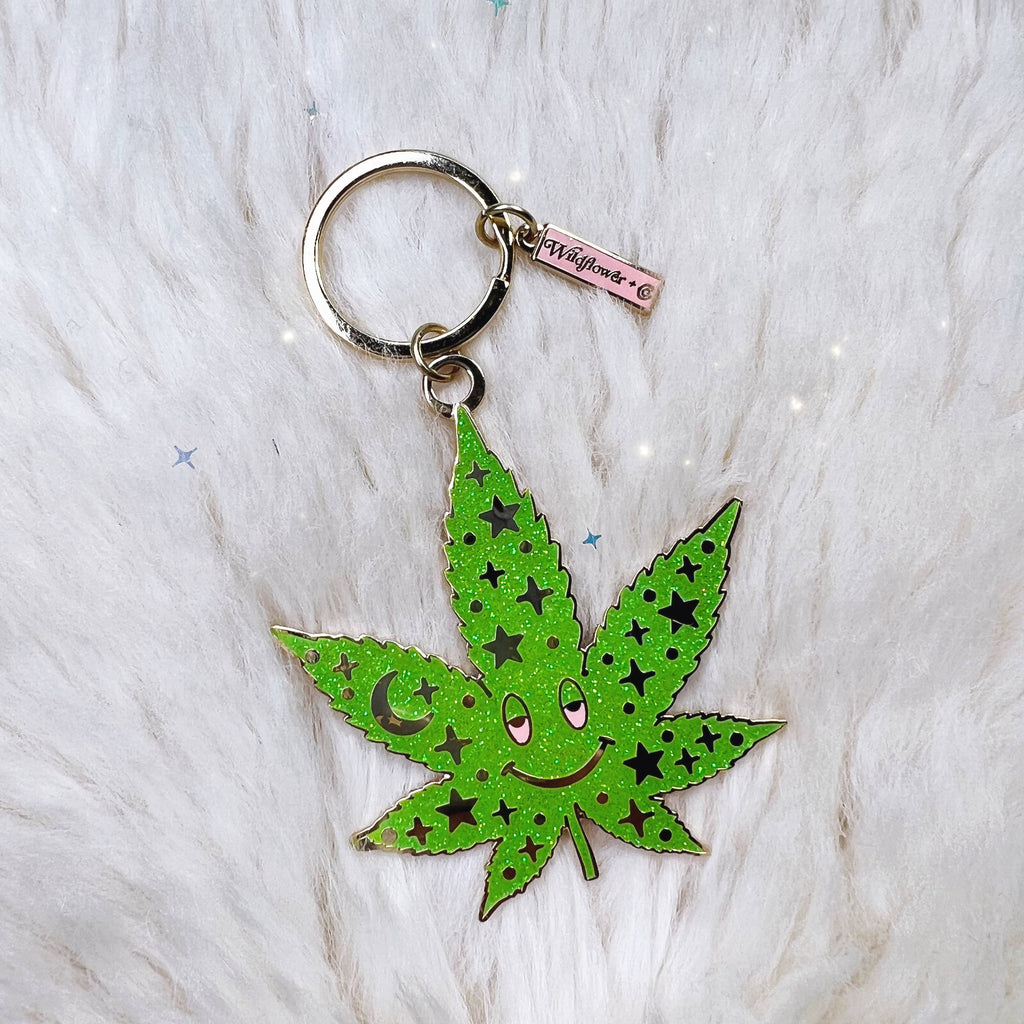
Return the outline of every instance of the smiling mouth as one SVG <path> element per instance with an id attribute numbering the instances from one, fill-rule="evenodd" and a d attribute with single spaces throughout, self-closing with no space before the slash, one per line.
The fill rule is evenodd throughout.
<path id="1" fill-rule="evenodd" d="M 556 788 L 575 783 L 581 780 L 593 770 L 600 761 L 607 747 L 614 744 L 614 740 L 607 737 L 599 737 L 599 747 L 585 764 L 571 774 L 555 778 L 545 778 L 534 776 L 515 767 L 514 761 L 509 761 L 501 770 L 502 775 L 510 774 L 519 779 L 532 785 L 545 788 Z"/>

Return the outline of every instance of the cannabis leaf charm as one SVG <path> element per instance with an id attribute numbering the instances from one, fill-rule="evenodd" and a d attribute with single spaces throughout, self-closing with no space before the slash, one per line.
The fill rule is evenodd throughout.
<path id="1" fill-rule="evenodd" d="M 730 541 L 740 508 L 738 500 L 728 503 L 709 524 L 655 559 L 621 595 L 584 651 L 568 575 L 529 492 L 520 492 L 511 474 L 484 445 L 467 411 L 456 407 L 458 451 L 451 488 L 446 575 L 470 658 L 480 675 L 467 675 L 415 650 L 367 638 L 312 636 L 279 627 L 274 632 L 341 712 L 370 739 L 427 766 L 444 777 L 407 796 L 355 839 L 358 846 L 428 853 L 454 852 L 493 841 L 480 917 L 485 920 L 501 902 L 522 891 L 542 870 L 563 832 L 568 829 L 587 879 L 597 877 L 597 866 L 580 821 L 587 817 L 616 838 L 647 850 L 702 853 L 702 847 L 658 797 L 701 782 L 726 768 L 782 725 L 709 714 L 669 715 L 667 711 L 708 645 L 723 595 Z"/>

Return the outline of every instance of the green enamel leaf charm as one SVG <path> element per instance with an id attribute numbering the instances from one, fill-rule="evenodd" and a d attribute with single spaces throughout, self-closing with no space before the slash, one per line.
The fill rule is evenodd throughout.
<path id="1" fill-rule="evenodd" d="M 540 873 L 564 832 L 568 831 L 587 879 L 597 877 L 597 866 L 581 823 L 585 817 L 624 842 L 653 851 L 703 853 L 701 846 L 660 799 L 664 794 L 697 784 L 728 767 L 784 723 L 756 722 L 714 714 L 670 716 L 668 710 L 710 641 L 724 593 L 730 542 L 741 505 L 730 501 L 706 526 L 655 559 L 621 594 L 586 651 L 559 551 L 529 492 L 520 492 L 512 475 L 484 445 L 466 409 L 456 407 L 458 453 L 453 475 L 446 551 L 453 606 L 479 676 L 467 675 L 415 650 L 372 639 L 309 635 L 280 627 L 273 631 L 342 714 L 369 738 L 438 772 L 442 778 L 411 794 L 354 838 L 357 846 L 427 853 L 453 852 L 493 841 L 480 917 L 486 919 L 500 903 L 521 891 Z"/>

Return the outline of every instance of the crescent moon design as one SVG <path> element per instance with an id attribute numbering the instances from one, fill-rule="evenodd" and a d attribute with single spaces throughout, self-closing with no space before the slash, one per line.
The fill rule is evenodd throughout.
<path id="1" fill-rule="evenodd" d="M 397 716 L 388 699 L 388 690 L 391 683 L 397 675 L 397 671 L 391 671 L 382 676 L 375 685 L 371 694 L 370 707 L 372 716 L 383 729 L 395 735 L 412 735 L 424 729 L 433 719 L 433 711 L 417 719 L 404 719 Z"/>

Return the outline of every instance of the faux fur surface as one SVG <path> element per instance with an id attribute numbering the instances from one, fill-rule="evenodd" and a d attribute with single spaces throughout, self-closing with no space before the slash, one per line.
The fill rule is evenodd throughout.
<path id="1" fill-rule="evenodd" d="M 912 0 L 672 3 L 298 0 L 231 3 L 0 4 L 0 445 L 3 572 L 0 743 L 0 1019 L 13 1022 L 892 1022 L 1016 1022 L 1024 1018 L 1024 582 L 1022 305 L 1024 90 L 1021 8 L 1009 1 Z M 488 847 L 436 859 L 354 851 L 348 838 L 428 775 L 351 730 L 272 640 L 270 625 L 396 638 L 469 668 L 443 581 L 442 526 L 454 439 L 420 399 L 417 370 L 340 346 L 313 313 L 298 270 L 299 239 L 311 204 L 334 176 L 363 156 L 403 146 L 440 150 L 472 166 L 503 198 L 661 272 L 668 283 L 650 318 L 523 262 L 501 314 L 470 349 L 488 376 L 479 429 L 532 493 L 562 545 L 587 635 L 634 573 L 735 495 L 745 499 L 720 625 L 677 706 L 790 722 L 728 773 L 670 800 L 711 857 L 644 854 L 589 829 L 602 875 L 586 884 L 566 842 L 540 879 L 483 925 L 475 920 Z M 473 237 L 474 201 L 453 186 L 415 176 L 390 178 L 357 194 L 330 230 L 331 286 L 364 327 L 397 338 L 427 320 L 455 323 L 479 299 L 496 258 Z"/>

